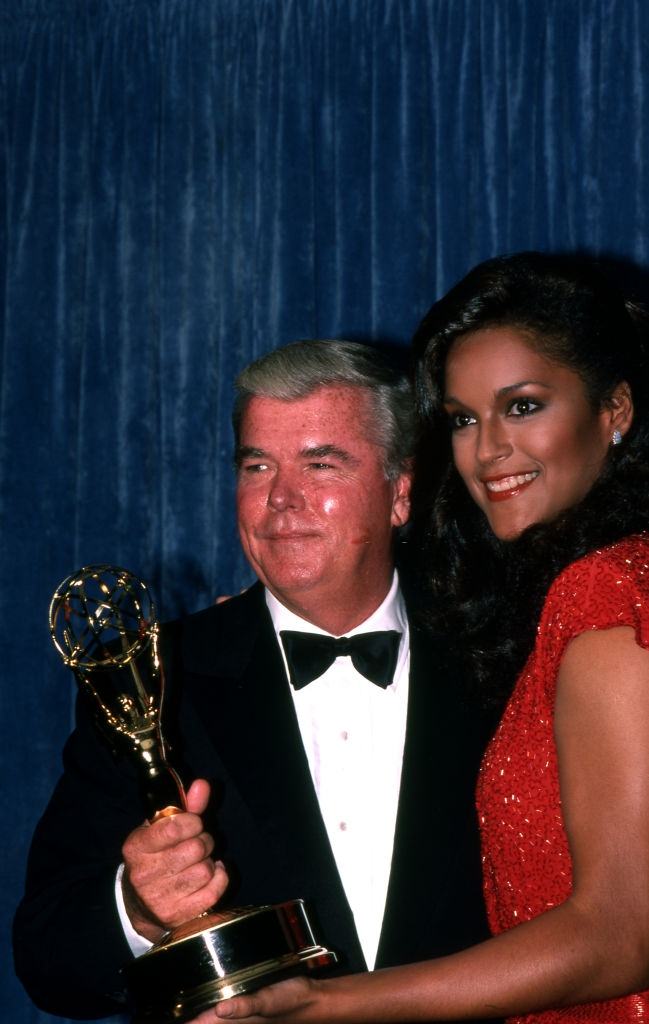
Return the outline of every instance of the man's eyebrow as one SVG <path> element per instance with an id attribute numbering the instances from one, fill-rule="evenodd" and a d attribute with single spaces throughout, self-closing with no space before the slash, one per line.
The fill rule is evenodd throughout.
<path id="1" fill-rule="evenodd" d="M 301 456 L 307 459 L 324 459 L 332 457 L 344 463 L 351 464 L 357 464 L 358 460 L 348 451 L 333 444 L 326 444 L 302 449 Z"/>
<path id="2" fill-rule="evenodd" d="M 334 458 L 343 463 L 353 465 L 358 464 L 358 459 L 345 449 L 332 444 L 325 444 L 301 449 L 300 458 L 311 460 L 320 460 L 328 458 Z M 235 465 L 240 465 L 245 459 L 266 459 L 270 457 L 264 449 L 252 446 L 240 445 L 235 452 Z"/>
<path id="3" fill-rule="evenodd" d="M 244 459 L 253 458 L 261 459 L 267 457 L 267 453 L 262 449 L 251 446 L 241 446 L 241 445 L 236 448 L 234 460 L 236 465 L 240 465 Z"/>

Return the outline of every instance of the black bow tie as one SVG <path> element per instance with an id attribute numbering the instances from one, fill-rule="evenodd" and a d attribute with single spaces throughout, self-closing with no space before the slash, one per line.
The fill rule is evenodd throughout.
<path id="1" fill-rule="evenodd" d="M 349 655 L 357 671 L 377 685 L 386 688 L 392 681 L 397 661 L 401 633 L 394 630 L 372 632 L 338 639 L 324 635 L 282 630 L 280 634 L 286 655 L 292 685 L 297 691 L 323 674 L 337 657 Z"/>

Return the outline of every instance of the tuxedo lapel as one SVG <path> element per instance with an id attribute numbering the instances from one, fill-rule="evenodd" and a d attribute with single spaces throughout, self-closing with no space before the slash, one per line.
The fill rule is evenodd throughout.
<path id="1" fill-rule="evenodd" d="M 402 963 L 443 954 L 472 943 L 487 935 L 485 915 L 482 906 L 479 848 L 473 793 L 479 761 L 487 737 L 462 703 L 458 666 L 452 661 L 446 644 L 435 642 L 411 624 L 411 661 L 408 716 L 393 858 L 377 966 Z"/>
<path id="2" fill-rule="evenodd" d="M 254 854 L 260 864 L 246 863 L 243 852 L 238 866 L 236 837 L 232 836 L 232 849 L 238 869 L 258 878 L 254 901 L 277 902 L 292 898 L 304 898 L 323 942 L 336 946 L 331 936 L 336 936 L 347 968 L 361 969 L 363 961 L 351 912 L 341 883 L 317 801 L 279 648 L 260 586 L 256 586 L 240 598 L 232 600 L 201 622 L 192 616 L 192 631 L 184 637 L 184 680 L 190 679 L 196 714 L 212 752 L 206 754 L 206 765 L 214 762 L 214 750 L 225 770 L 223 802 L 224 812 L 239 800 L 256 829 L 257 842 Z M 262 867 L 264 860 L 274 865 L 271 871 Z M 241 880 L 248 899 L 247 878 Z M 220 827 L 229 828 L 224 819 Z"/>

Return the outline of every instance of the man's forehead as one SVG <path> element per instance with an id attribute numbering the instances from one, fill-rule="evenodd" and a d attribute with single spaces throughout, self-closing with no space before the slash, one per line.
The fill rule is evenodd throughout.
<path id="1" fill-rule="evenodd" d="M 351 386 L 331 385 L 321 387 L 304 396 L 288 399 L 257 395 L 250 398 L 243 412 L 240 429 L 240 443 L 258 445 L 263 443 L 263 437 L 270 439 L 291 439 L 302 448 L 330 445 L 345 445 L 344 438 L 348 443 L 371 442 L 373 411 L 371 396 L 366 389 Z"/>

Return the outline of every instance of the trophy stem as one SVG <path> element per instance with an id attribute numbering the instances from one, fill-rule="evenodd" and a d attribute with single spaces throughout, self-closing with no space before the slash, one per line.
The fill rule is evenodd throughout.
<path id="1" fill-rule="evenodd" d="M 139 738 L 136 745 L 141 781 L 147 816 L 150 822 L 186 810 L 186 797 L 184 788 L 179 776 L 166 759 L 163 743 L 157 726 L 152 725 L 148 735 Z"/>
<path id="2" fill-rule="evenodd" d="M 128 665 L 135 684 L 136 689 L 142 708 L 148 708 L 151 704 L 151 695 L 147 690 L 142 680 L 141 675 L 136 664 L 135 659 L 130 659 Z"/>

